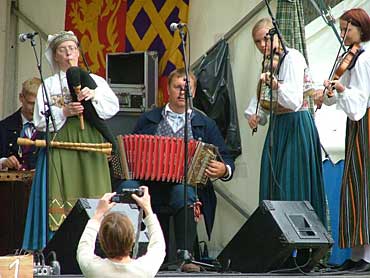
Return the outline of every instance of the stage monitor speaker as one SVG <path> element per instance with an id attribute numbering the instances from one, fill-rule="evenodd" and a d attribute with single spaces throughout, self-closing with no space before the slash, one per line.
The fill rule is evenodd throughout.
<path id="1" fill-rule="evenodd" d="M 94 215 L 99 199 L 88 199 L 80 198 L 58 230 L 56 232 L 43 251 L 44 255 L 47 256 L 52 251 L 56 251 L 57 260 L 59 261 L 62 274 L 82 274 L 76 259 L 76 253 L 79 241 L 83 231 L 88 221 L 93 215 Z M 135 205 L 118 203 L 110 210 L 120 212 L 128 216 L 132 222 L 136 233 L 138 224 L 139 211 Z M 139 241 L 139 255 L 145 253 L 148 240 L 148 238 L 145 231 L 141 231 Z M 95 248 L 95 253 L 103 257 L 105 256 L 97 240 Z"/>
<path id="2" fill-rule="evenodd" d="M 136 124 L 142 113 L 130 112 L 119 111 L 115 116 L 107 120 L 106 121 L 106 122 L 108 126 L 111 130 L 114 136 L 130 134 L 132 133 Z M 122 182 L 122 180 L 114 176 L 113 171 L 113 167 L 114 166 L 110 165 L 111 184 L 112 190 L 113 192 Z"/>
<path id="3" fill-rule="evenodd" d="M 322 224 L 310 203 L 306 201 L 272 201 L 264 200 L 247 221 L 227 245 L 217 258 L 224 268 L 245 273 L 256 273 L 267 272 L 275 270 L 294 269 L 299 270 L 298 266 L 304 271 L 310 271 L 328 251 L 333 243 L 333 239 Z"/>

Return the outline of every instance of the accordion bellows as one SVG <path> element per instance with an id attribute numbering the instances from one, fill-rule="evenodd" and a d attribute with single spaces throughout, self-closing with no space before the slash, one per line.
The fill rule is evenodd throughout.
<path id="1" fill-rule="evenodd" d="M 150 135 L 142 135 L 136 134 L 134 135 L 119 135 L 117 138 L 119 150 L 119 157 L 112 158 L 113 171 L 113 175 L 118 178 L 129 180 L 133 179 L 179 183 L 183 181 L 184 174 L 185 146 L 183 138 L 170 137 Z M 210 160 L 217 159 L 218 149 L 214 145 L 191 139 L 188 143 L 188 160 L 187 183 L 194 186 L 206 184 L 208 178 L 205 174 L 205 170 Z"/>

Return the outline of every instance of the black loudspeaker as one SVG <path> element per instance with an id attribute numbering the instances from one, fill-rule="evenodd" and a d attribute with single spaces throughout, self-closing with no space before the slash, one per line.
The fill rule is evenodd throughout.
<path id="1" fill-rule="evenodd" d="M 333 243 L 332 237 L 326 230 L 309 202 L 305 201 L 270 201 L 264 200 L 247 221 L 227 245 L 217 258 L 224 268 L 236 271 L 248 273 L 256 273 L 267 272 L 275 270 L 294 269 L 298 270 L 298 266 L 304 271 L 310 271 L 327 252 Z"/>
<path id="2" fill-rule="evenodd" d="M 65 220 L 44 249 L 43 252 L 46 257 L 52 251 L 56 251 L 57 260 L 59 261 L 62 274 L 82 274 L 76 259 L 76 252 L 80 238 L 88 221 L 93 215 L 94 215 L 99 199 L 88 199 L 80 198 L 77 202 Z M 128 216 L 134 225 L 135 233 L 137 231 L 139 215 L 139 211 L 135 205 L 118 203 L 110 210 L 120 212 Z M 140 242 L 139 249 L 139 255 L 144 253 L 148 240 L 145 231 L 141 231 L 139 241 Z M 105 256 L 97 240 L 96 242 L 95 253 L 104 258 Z"/>
<path id="3" fill-rule="evenodd" d="M 132 133 L 135 126 L 142 113 L 129 112 L 119 111 L 115 116 L 107 120 L 106 121 L 106 122 L 108 126 L 111 130 L 115 137 L 119 135 L 123 135 L 130 134 Z M 111 186 L 113 192 L 122 182 L 122 180 L 116 177 L 113 172 L 113 168 L 112 164 L 110 164 Z"/>
<path id="4" fill-rule="evenodd" d="M 131 134 L 139 118 L 142 114 L 143 113 L 137 113 L 125 112 L 119 111 L 116 115 L 106 121 L 107 124 L 112 131 L 115 136 L 120 135 Z"/>

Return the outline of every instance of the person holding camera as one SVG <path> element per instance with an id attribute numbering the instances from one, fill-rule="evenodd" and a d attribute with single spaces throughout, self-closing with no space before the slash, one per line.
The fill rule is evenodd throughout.
<path id="1" fill-rule="evenodd" d="M 111 200 L 117 193 L 106 193 L 99 201 L 94 215 L 88 222 L 79 242 L 77 253 L 77 260 L 84 277 L 101 277 L 105 276 L 114 277 L 154 277 L 158 271 L 165 257 L 165 241 L 157 216 L 152 212 L 150 196 L 146 186 L 139 187 L 143 192 L 142 198 L 134 194 L 130 195 L 143 210 L 145 214 L 144 222 L 148 230 L 149 240 L 149 244 L 145 255 L 136 259 L 129 257 L 135 242 L 135 234 L 133 224 L 129 218 L 119 212 L 108 212 L 116 203 Z M 102 258 L 94 254 L 95 242 L 98 234 L 101 247 L 108 258 Z"/>

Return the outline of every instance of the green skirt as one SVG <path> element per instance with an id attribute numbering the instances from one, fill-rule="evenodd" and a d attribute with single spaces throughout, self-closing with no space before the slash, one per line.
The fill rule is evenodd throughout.
<path id="1" fill-rule="evenodd" d="M 56 231 L 63 222 L 79 198 L 100 198 L 105 192 L 111 192 L 111 182 L 107 156 L 101 152 L 82 151 L 66 149 L 50 148 L 49 157 L 49 226 L 52 231 Z M 79 119 L 76 117 L 70 117 L 61 129 L 57 134 L 51 134 L 52 141 L 80 143 L 103 143 L 104 140 L 100 133 L 85 120 L 85 130 L 80 129 Z"/>
<path id="2" fill-rule="evenodd" d="M 271 124 L 266 138 L 262 156 L 260 180 L 260 200 L 309 201 L 315 210 L 323 225 L 328 228 L 327 202 L 324 187 L 324 182 L 322 170 L 322 161 L 319 137 L 316 127 L 311 115 L 308 111 L 300 111 L 300 112 L 281 114 L 283 115 L 273 115 L 273 121 L 274 133 L 271 132 Z M 270 149 L 271 135 L 273 144 L 270 157 Z"/>

